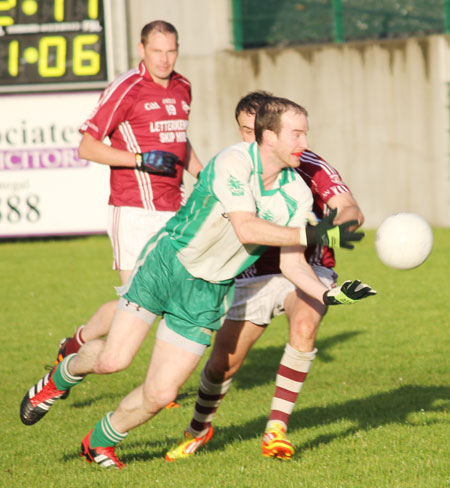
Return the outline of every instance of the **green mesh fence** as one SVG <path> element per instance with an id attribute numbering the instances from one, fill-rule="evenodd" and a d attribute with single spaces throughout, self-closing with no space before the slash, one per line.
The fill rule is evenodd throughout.
<path id="1" fill-rule="evenodd" d="M 233 0 L 233 26 L 236 49 L 324 42 L 342 42 L 356 40 L 392 38 L 425 35 L 435 33 L 450 33 L 450 0 Z"/>

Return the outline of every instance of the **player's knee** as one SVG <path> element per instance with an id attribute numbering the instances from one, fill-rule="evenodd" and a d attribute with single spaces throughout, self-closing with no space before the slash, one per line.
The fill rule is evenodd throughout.
<path id="1" fill-rule="evenodd" d="M 150 413 L 156 413 L 170 403 L 176 400 L 178 392 L 177 388 L 169 387 L 163 388 L 144 388 L 143 395 L 143 400 L 144 410 Z"/>
<path id="2" fill-rule="evenodd" d="M 208 364 L 208 366 L 205 372 L 207 379 L 213 383 L 219 383 L 223 381 L 225 376 L 225 372 L 222 370 L 214 368 L 214 365 L 210 366 Z"/>
<path id="3" fill-rule="evenodd" d="M 132 360 L 126 356 L 121 356 L 117 354 L 109 353 L 102 352 L 99 356 L 95 364 L 95 372 L 98 374 L 110 374 L 118 372 L 123 370 L 127 368 Z"/>
<path id="4" fill-rule="evenodd" d="M 103 313 L 104 314 L 112 317 L 114 314 L 117 308 L 118 301 L 117 300 L 111 301 L 104 303 L 100 309 Z"/>
<path id="5" fill-rule="evenodd" d="M 207 363 L 205 372 L 207 379 L 213 383 L 220 383 L 228 379 L 234 375 L 238 368 L 232 363 L 234 362 L 228 360 L 228 358 L 223 358 L 212 355 L 209 359 Z"/>
<path id="6" fill-rule="evenodd" d="M 290 335 L 301 337 L 307 339 L 313 339 L 316 335 L 319 323 L 310 317 L 306 316 L 300 316 L 293 318 L 290 322 Z"/>
<path id="7" fill-rule="evenodd" d="M 222 358 L 217 355 L 212 354 L 207 363 L 205 371 L 206 377 L 212 383 L 221 383 L 225 380 L 229 378 L 233 374 L 230 374 L 230 365 L 226 358 Z"/>

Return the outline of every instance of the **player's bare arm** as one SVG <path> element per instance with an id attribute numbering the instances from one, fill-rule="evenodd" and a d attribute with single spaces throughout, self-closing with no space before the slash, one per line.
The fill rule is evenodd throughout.
<path id="1" fill-rule="evenodd" d="M 308 225 L 304 227 L 290 227 L 280 226 L 273 223 L 257 217 L 255 213 L 249 212 L 229 212 L 228 216 L 233 227 L 241 243 L 246 244 L 257 244 L 271 246 L 291 246 L 319 244 L 331 247 L 344 247 L 348 249 L 353 249 L 352 241 L 358 241 L 362 239 L 365 233 L 355 231 L 348 229 L 358 223 L 356 220 L 337 225 L 333 223 L 337 210 L 335 209 L 316 226 Z"/>
<path id="2" fill-rule="evenodd" d="M 358 225 L 351 227 L 351 231 L 362 225 L 364 221 L 364 216 L 361 210 L 350 192 L 346 192 L 338 195 L 336 195 L 329 199 L 326 205 L 332 209 L 338 209 L 338 213 L 336 218 L 334 220 L 334 224 L 342 224 L 342 223 L 354 220 L 358 221 Z"/>
<path id="3" fill-rule="evenodd" d="M 270 246 L 294 246 L 300 244 L 300 228 L 289 227 L 281 226 L 257 217 L 254 213 L 248 212 L 229 212 L 228 216 L 239 239 L 244 244 L 258 244 Z"/>
<path id="4" fill-rule="evenodd" d="M 376 294 L 376 291 L 372 289 L 369 285 L 363 284 L 358 280 L 347 280 L 342 285 L 330 290 L 319 280 L 308 263 L 306 261 L 304 255 L 305 248 L 300 246 L 282 247 L 280 254 L 280 268 L 284 276 L 305 293 L 326 305 L 352 304 L 360 300 Z"/>
<path id="5" fill-rule="evenodd" d="M 287 247 L 282 247 L 280 251 L 280 267 L 282 274 L 298 288 L 323 304 L 323 294 L 327 291 L 327 287 L 319 280 L 311 267 L 306 260 L 304 255 L 305 247 L 301 246 L 291 246 Z"/>
<path id="6" fill-rule="evenodd" d="M 136 168 L 136 155 L 133 153 L 112 147 L 103 142 L 96 139 L 90 134 L 85 132 L 82 137 L 79 147 L 78 154 L 80 158 L 85 159 L 109 166 L 125 167 Z"/>

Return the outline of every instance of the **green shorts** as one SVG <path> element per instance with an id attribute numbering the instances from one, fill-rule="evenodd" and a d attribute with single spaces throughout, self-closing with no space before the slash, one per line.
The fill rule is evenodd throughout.
<path id="1" fill-rule="evenodd" d="M 175 332 L 195 342 L 206 345 L 210 345 L 213 332 L 219 329 L 233 300 L 234 290 L 234 281 L 222 283 L 212 283 L 192 276 L 180 262 L 177 257 L 175 248 L 170 242 L 170 238 L 164 234 L 160 234 L 146 245 L 141 253 L 131 278 L 126 285 L 118 289 L 119 295 L 128 300 L 155 314 L 164 316 L 167 326 Z"/>

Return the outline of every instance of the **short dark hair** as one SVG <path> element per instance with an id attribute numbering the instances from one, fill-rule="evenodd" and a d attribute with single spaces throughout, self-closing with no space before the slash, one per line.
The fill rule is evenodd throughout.
<path id="1" fill-rule="evenodd" d="M 145 45 L 148 39 L 149 34 L 153 31 L 156 31 L 165 34 L 174 34 L 176 37 L 176 41 L 178 45 L 178 33 L 175 27 L 171 24 L 165 21 L 161 20 L 157 20 L 146 24 L 141 31 L 141 43 Z"/>
<path id="2" fill-rule="evenodd" d="M 271 93 L 261 90 L 257 90 L 249 93 L 245 96 L 241 98 L 236 107 L 235 112 L 236 122 L 241 111 L 252 115 L 256 114 L 258 109 L 264 102 L 273 97 Z"/>
<path id="3" fill-rule="evenodd" d="M 303 115 L 308 116 L 308 112 L 305 108 L 290 100 L 285 98 L 275 97 L 272 97 L 261 104 L 256 113 L 255 122 L 255 139 L 259 145 L 262 141 L 262 135 L 264 130 L 270 130 L 274 132 L 278 135 L 281 129 L 281 116 L 285 113 L 290 110 Z"/>

